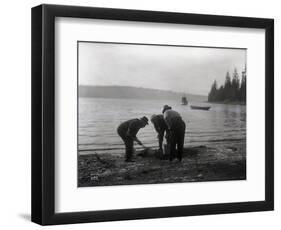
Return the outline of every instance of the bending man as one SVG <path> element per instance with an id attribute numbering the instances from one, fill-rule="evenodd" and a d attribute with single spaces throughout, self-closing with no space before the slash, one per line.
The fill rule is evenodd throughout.
<path id="1" fill-rule="evenodd" d="M 122 139 L 125 145 L 126 150 L 125 155 L 125 161 L 128 162 L 132 162 L 132 158 L 134 149 L 134 141 L 143 146 L 142 142 L 136 137 L 137 134 L 140 129 L 146 127 L 144 126 L 148 125 L 148 118 L 144 116 L 145 117 L 143 117 L 139 119 L 132 119 L 125 122 L 121 123 L 117 129 L 117 132 L 118 134 Z"/>
<path id="2" fill-rule="evenodd" d="M 151 116 L 151 122 L 152 122 L 157 133 L 158 134 L 159 148 L 160 151 L 163 152 L 163 142 L 165 131 L 167 130 L 167 126 L 165 122 L 164 117 L 162 114 L 156 115 L 155 114 Z"/>

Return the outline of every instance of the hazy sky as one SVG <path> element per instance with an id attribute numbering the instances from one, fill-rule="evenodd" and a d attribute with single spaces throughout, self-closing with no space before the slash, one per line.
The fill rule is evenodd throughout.
<path id="1" fill-rule="evenodd" d="M 232 76 L 233 68 L 237 68 L 240 78 L 246 62 L 246 49 L 240 49 L 205 48 L 195 47 L 186 47 L 164 46 L 118 44 L 102 43 L 95 43 L 79 42 L 79 85 L 113 85 L 132 86 L 167 90 L 204 95 L 208 95 L 212 82 L 216 79 L 219 85 L 223 83 L 228 70 Z"/>

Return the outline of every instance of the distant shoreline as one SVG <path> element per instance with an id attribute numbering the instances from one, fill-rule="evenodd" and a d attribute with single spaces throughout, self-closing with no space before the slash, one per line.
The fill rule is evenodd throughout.
<path id="1" fill-rule="evenodd" d="M 244 102 L 235 102 L 227 101 L 217 102 L 213 102 L 205 101 L 205 103 L 215 104 L 219 104 L 232 105 L 242 105 L 246 106 L 246 103 Z"/>
<path id="2" fill-rule="evenodd" d="M 138 100 L 149 100 L 162 101 L 160 100 L 164 101 L 163 100 L 172 101 L 176 101 L 180 103 L 182 102 L 180 101 L 175 99 L 157 98 L 140 98 L 134 97 L 130 98 L 122 97 L 105 97 L 99 96 L 101 97 L 97 96 L 93 97 L 89 96 L 80 96 L 77 98 L 88 98 L 103 99 L 118 99 L 131 100 L 129 99 Z"/>
<path id="3" fill-rule="evenodd" d="M 203 101 L 207 100 L 207 96 L 202 95 L 190 94 L 183 92 L 177 92 L 166 90 L 162 90 L 149 88 L 145 88 L 129 86 L 89 86 L 79 85 L 78 90 L 78 97 L 107 98 L 125 98 L 127 99 L 132 98 L 137 99 L 141 99 L 170 100 L 174 100 L 181 101 L 184 95 L 188 101 Z"/>

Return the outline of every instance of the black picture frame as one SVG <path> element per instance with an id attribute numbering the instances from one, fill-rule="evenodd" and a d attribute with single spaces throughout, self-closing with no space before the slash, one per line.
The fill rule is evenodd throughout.
<path id="1" fill-rule="evenodd" d="M 274 204 L 274 19 L 238 17 L 162 12 L 119 9 L 86 7 L 51 5 L 40 5 L 32 8 L 32 210 L 32 221 L 42 225 L 65 224 L 91 222 L 124 220 L 150 218 L 156 218 L 213 214 L 260 211 L 274 210 Z M 265 94 L 265 121 L 266 125 L 265 130 L 265 201 L 227 203 L 164 207 L 96 211 L 61 213 L 55 213 L 55 62 L 55 29 L 55 17 L 64 17 L 132 21 L 162 23 L 202 25 L 265 29 Z"/>

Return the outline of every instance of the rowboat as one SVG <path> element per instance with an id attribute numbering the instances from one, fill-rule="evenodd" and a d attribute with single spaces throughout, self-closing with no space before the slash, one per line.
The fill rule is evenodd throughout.
<path id="1" fill-rule="evenodd" d="M 208 110 L 212 107 L 208 106 L 197 106 L 191 105 L 191 107 L 190 105 L 191 109 L 196 110 Z"/>

